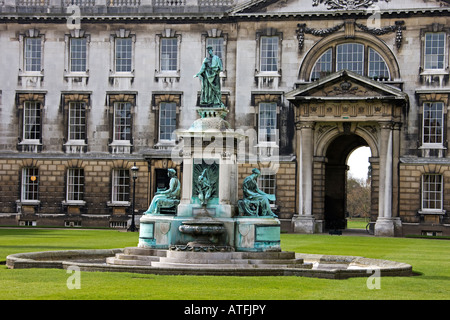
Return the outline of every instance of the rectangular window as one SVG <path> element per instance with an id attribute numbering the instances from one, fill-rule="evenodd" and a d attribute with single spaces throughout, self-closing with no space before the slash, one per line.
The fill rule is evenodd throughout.
<path id="1" fill-rule="evenodd" d="M 355 43 L 346 43 L 337 46 L 337 53 L 336 57 L 337 61 L 337 71 L 345 69 L 354 72 L 358 74 L 363 75 L 364 69 L 364 45 Z"/>
<path id="2" fill-rule="evenodd" d="M 443 112 L 444 107 L 442 102 L 430 102 L 424 103 L 423 112 L 423 144 L 437 144 L 442 145 L 443 141 Z"/>
<path id="3" fill-rule="evenodd" d="M 425 60 L 425 64 L 424 65 L 425 69 L 444 69 L 445 57 L 445 32 L 439 33 L 425 33 L 425 46 L 424 50 L 425 54 L 424 56 Z"/>
<path id="4" fill-rule="evenodd" d="M 114 105 L 114 141 L 131 141 L 131 103 L 121 102 L 116 102 Z"/>
<path id="5" fill-rule="evenodd" d="M 177 38 L 162 38 L 161 41 L 161 71 L 177 71 L 177 58 L 178 54 L 177 43 Z"/>
<path id="6" fill-rule="evenodd" d="M 116 72 L 132 72 L 132 38 L 116 38 L 115 43 L 115 68 Z"/>
<path id="7" fill-rule="evenodd" d="M 112 197 L 112 202 L 129 202 L 129 187 L 130 183 L 129 170 L 125 169 L 113 169 Z"/>
<path id="8" fill-rule="evenodd" d="M 260 64 L 260 72 L 278 72 L 278 37 L 261 37 Z"/>
<path id="9" fill-rule="evenodd" d="M 23 123 L 23 140 L 39 140 L 41 136 L 41 107 L 39 102 L 24 102 Z"/>
<path id="10" fill-rule="evenodd" d="M 22 185 L 21 200 L 24 201 L 28 200 L 29 201 L 38 200 L 39 173 L 38 168 L 32 167 L 27 168 L 22 168 Z"/>
<path id="11" fill-rule="evenodd" d="M 159 125 L 159 140 L 166 140 L 170 141 L 174 140 L 173 138 L 173 134 L 176 129 L 176 103 L 170 103 L 164 102 L 160 104 Z"/>
<path id="12" fill-rule="evenodd" d="M 211 46 L 213 49 L 214 54 L 218 56 L 222 61 L 223 63 L 224 51 L 224 38 L 220 37 L 216 38 L 207 38 L 206 41 L 206 47 Z"/>
<path id="13" fill-rule="evenodd" d="M 276 175 L 270 174 L 263 174 L 259 176 L 258 181 L 258 188 L 262 191 L 268 194 L 272 194 L 275 195 L 276 193 Z M 274 203 L 274 200 L 269 202 Z"/>
<path id="14" fill-rule="evenodd" d="M 85 103 L 81 102 L 69 102 L 69 119 L 68 134 L 69 140 L 85 140 L 86 136 L 86 112 Z"/>
<path id="15" fill-rule="evenodd" d="M 86 38 L 71 38 L 70 41 L 70 72 L 87 72 L 87 51 L 86 42 L 87 44 Z"/>
<path id="16" fill-rule="evenodd" d="M 41 64 L 42 52 L 41 42 L 41 38 L 25 38 L 25 55 L 24 53 L 25 60 L 25 71 L 31 72 L 38 71 L 42 71 Z"/>
<path id="17" fill-rule="evenodd" d="M 277 103 L 260 103 L 259 108 L 259 117 L 258 140 L 260 142 L 276 142 L 276 138 L 277 136 L 276 132 L 277 126 Z"/>
<path id="18" fill-rule="evenodd" d="M 79 168 L 70 168 L 69 170 L 68 168 L 67 183 L 67 201 L 81 201 L 83 200 L 84 188 L 84 170 Z"/>
<path id="19" fill-rule="evenodd" d="M 427 211 L 442 211 L 442 199 L 443 183 L 442 175 L 434 174 L 426 174 L 422 176 L 422 210 Z"/>

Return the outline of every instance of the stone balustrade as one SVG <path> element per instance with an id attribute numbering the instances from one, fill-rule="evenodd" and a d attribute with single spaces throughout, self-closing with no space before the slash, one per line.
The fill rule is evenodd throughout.
<path id="1" fill-rule="evenodd" d="M 202 7 L 202 11 L 208 7 L 212 9 L 216 8 L 231 7 L 237 0 L 0 0 L 0 13 L 31 12 L 56 13 L 61 12 L 65 12 L 68 7 L 76 6 L 83 10 L 95 8 L 92 12 L 101 13 L 108 12 L 108 8 L 121 8 L 128 12 L 130 8 L 137 8 L 139 12 L 152 12 L 152 8 L 172 8 L 195 7 Z"/>

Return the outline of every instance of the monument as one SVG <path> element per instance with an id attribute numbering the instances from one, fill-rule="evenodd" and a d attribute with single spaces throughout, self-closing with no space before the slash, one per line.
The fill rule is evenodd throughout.
<path id="1" fill-rule="evenodd" d="M 195 107 L 199 116 L 187 130 L 180 130 L 176 132 L 182 146 L 180 152 L 182 159 L 183 170 L 182 183 L 178 180 L 173 169 L 169 169 L 170 185 L 167 190 L 156 192 L 149 208 L 140 219 L 139 247 L 144 248 L 210 252 L 225 251 L 247 251 L 251 252 L 280 251 L 280 222 L 270 208 L 270 201 L 275 201 L 275 195 L 269 195 L 258 189 L 257 180 L 260 171 L 255 168 L 250 176 L 245 179 L 243 185 L 238 185 L 238 166 L 237 159 L 238 145 L 245 137 L 232 129 L 226 118 L 228 111 L 222 100 L 220 78 L 222 63 L 219 57 L 214 54 L 212 47 L 207 47 L 208 54 L 194 78 L 199 77 L 201 85 L 200 104 Z M 239 187 L 243 190 L 243 199 L 238 199 Z M 163 208 L 172 210 L 159 210 Z"/>

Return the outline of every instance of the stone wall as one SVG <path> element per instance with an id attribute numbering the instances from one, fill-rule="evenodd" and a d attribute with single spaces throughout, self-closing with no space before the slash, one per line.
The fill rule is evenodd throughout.
<path id="1" fill-rule="evenodd" d="M 0 192 L 2 196 L 0 200 L 0 209 L 2 213 L 2 223 L 11 223 L 12 217 L 16 214 L 21 214 L 15 218 L 21 220 L 39 220 L 39 225 L 56 225 L 63 226 L 65 221 L 83 221 L 81 226 L 99 226 L 110 227 L 109 222 L 114 220 L 121 221 L 126 221 L 131 213 L 132 189 L 133 179 L 130 171 L 129 188 L 130 200 L 128 204 L 116 205 L 111 201 L 112 187 L 112 169 L 130 169 L 133 165 L 133 161 L 119 160 L 102 160 L 44 159 L 0 159 Z M 23 167 L 36 167 L 39 171 L 39 185 L 38 189 L 39 195 L 39 202 L 32 204 L 21 202 L 21 190 L 20 190 L 22 171 Z M 66 198 L 67 170 L 71 168 L 84 168 L 84 192 L 83 197 L 84 203 L 79 205 L 68 205 Z M 135 209 L 141 212 L 146 210 L 149 202 L 148 193 L 148 167 L 146 161 L 137 161 L 136 165 L 139 169 L 136 184 L 136 196 Z"/>

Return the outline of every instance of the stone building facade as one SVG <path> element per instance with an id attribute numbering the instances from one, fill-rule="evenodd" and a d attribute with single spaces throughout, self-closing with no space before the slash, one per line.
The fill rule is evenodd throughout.
<path id="1" fill-rule="evenodd" d="M 229 110 L 227 120 L 234 128 L 247 136 L 239 158 L 239 182 L 255 167 L 262 169 L 261 188 L 276 195 L 274 206 L 286 231 L 310 233 L 345 227 L 347 158 L 359 146 L 371 148 L 371 219 L 376 235 L 399 236 L 410 234 L 448 235 L 450 231 L 450 160 L 447 148 L 449 93 L 450 3 L 444 0 L 373 0 L 359 1 L 337 0 L 238 1 L 192 0 L 125 0 L 0 0 L 0 134 L 0 225 L 22 225 L 127 228 L 133 208 L 133 183 L 136 187 L 134 209 L 138 215 L 147 209 L 155 191 L 167 185 L 167 168 L 175 168 L 180 179 L 183 173 L 178 152 L 180 143 L 173 131 L 188 128 L 196 118 L 200 86 L 197 79 L 193 79 L 206 55 L 206 46 L 211 45 L 223 61 L 222 100 Z M 139 169 L 135 180 L 131 169 L 135 164 Z"/>

